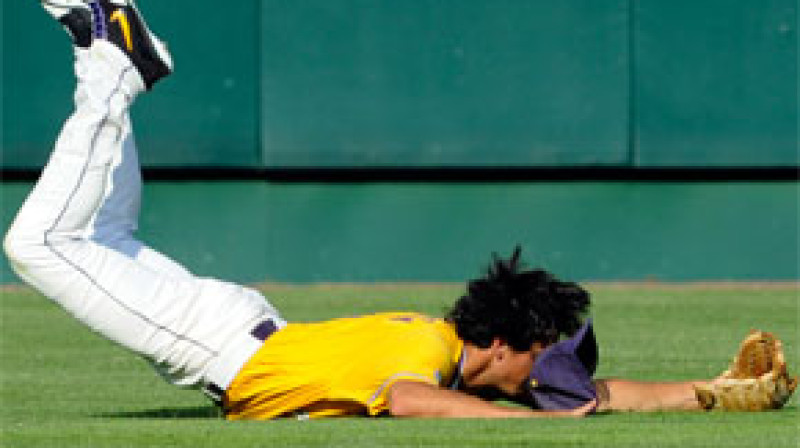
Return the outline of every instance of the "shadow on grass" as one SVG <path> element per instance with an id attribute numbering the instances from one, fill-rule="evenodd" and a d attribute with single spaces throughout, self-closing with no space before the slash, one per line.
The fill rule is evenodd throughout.
<path id="1" fill-rule="evenodd" d="M 199 407 L 165 408 L 154 409 L 135 411 L 126 411 L 98 414 L 95 417 L 112 418 L 119 418 L 170 419 L 223 419 L 221 411 L 217 408 L 213 406 L 197 406 Z"/>

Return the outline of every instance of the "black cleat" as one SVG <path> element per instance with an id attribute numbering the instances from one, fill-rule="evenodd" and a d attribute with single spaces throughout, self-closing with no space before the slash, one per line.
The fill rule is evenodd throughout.
<path id="1" fill-rule="evenodd" d="M 92 0 L 87 3 L 91 9 L 94 26 L 94 38 L 104 39 L 110 41 L 118 47 L 127 55 L 142 77 L 148 90 L 152 87 L 154 83 L 172 72 L 172 60 L 164 44 L 150 31 L 132 0 Z"/>
<path id="2" fill-rule="evenodd" d="M 62 24 L 72 36 L 76 46 L 88 48 L 94 39 L 101 39 L 109 41 L 123 51 L 140 74 L 148 91 L 160 79 L 170 74 L 173 66 L 172 59 L 165 45 L 150 31 L 132 0 L 41 0 L 45 9 Z"/>
<path id="3" fill-rule="evenodd" d="M 82 48 L 88 48 L 91 44 L 93 35 L 91 10 L 87 4 L 81 0 L 41 0 L 42 5 L 46 11 L 63 25 L 66 30 L 71 36 L 75 45 Z"/>

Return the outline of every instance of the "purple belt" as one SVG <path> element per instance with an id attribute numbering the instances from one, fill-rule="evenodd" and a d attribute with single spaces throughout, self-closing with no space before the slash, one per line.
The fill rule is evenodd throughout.
<path id="1" fill-rule="evenodd" d="M 257 325 L 250 331 L 250 335 L 261 341 L 265 341 L 278 330 L 277 325 L 271 320 L 264 320 Z M 217 406 L 222 407 L 225 390 L 221 387 L 213 382 L 209 382 L 203 387 L 203 391 Z"/>

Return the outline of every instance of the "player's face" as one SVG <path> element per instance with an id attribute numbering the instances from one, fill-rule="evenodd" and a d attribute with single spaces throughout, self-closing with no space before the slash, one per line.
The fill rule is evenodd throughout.
<path id="1" fill-rule="evenodd" d="M 501 343 L 495 348 L 489 368 L 488 376 L 490 384 L 510 396 L 516 395 L 523 391 L 524 386 L 527 382 L 534 362 L 537 356 L 546 348 L 545 344 L 537 342 L 528 351 L 517 351 L 508 346 Z"/>

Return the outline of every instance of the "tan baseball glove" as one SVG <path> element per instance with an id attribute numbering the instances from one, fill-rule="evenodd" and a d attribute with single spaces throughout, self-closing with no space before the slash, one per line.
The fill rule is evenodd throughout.
<path id="1" fill-rule="evenodd" d="M 702 408 L 706 410 L 757 411 L 781 408 L 793 393 L 798 384 L 798 378 L 787 375 L 785 360 L 781 342 L 772 333 L 752 330 L 740 345 L 739 350 L 728 370 L 722 373 L 717 379 L 706 385 L 695 387 L 696 396 Z"/>

